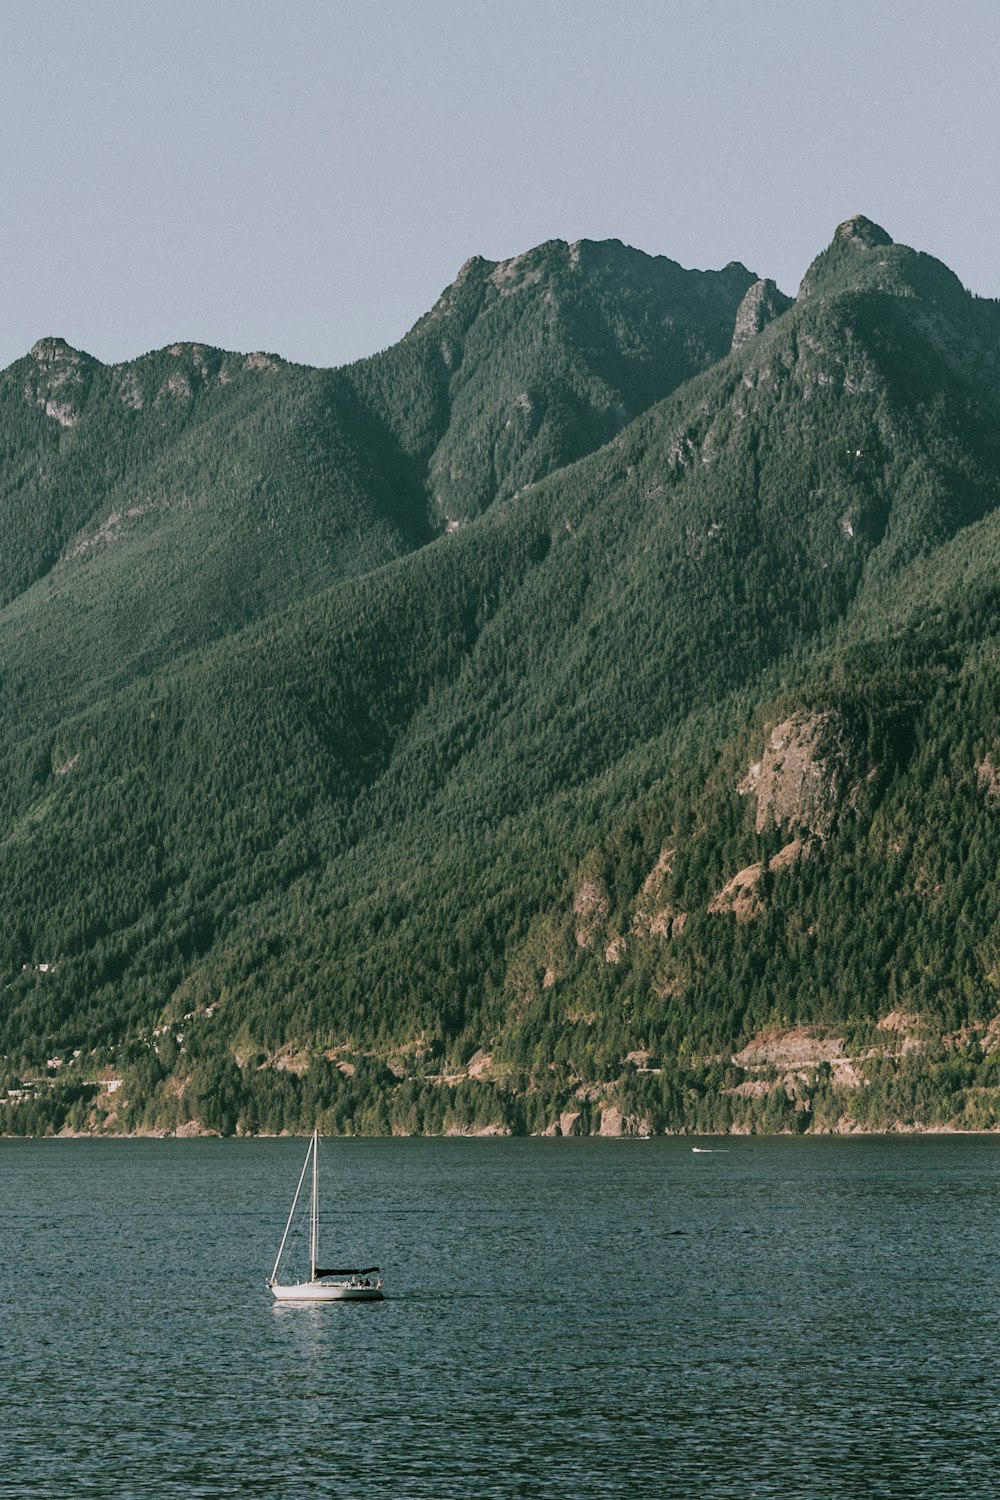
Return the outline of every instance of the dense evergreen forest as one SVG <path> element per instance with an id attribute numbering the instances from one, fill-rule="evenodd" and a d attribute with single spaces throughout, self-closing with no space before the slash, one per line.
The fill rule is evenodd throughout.
<path id="1" fill-rule="evenodd" d="M 997 1128 L 1000 1116 L 1000 306 L 969 294 L 947 269 L 859 216 L 840 227 L 791 300 L 741 266 L 697 273 L 614 243 L 549 244 L 500 265 L 474 258 L 400 345 L 342 370 L 314 370 L 185 343 L 112 368 L 47 337 L 0 379 L 0 1131 L 67 1131 L 620 1132 Z"/>

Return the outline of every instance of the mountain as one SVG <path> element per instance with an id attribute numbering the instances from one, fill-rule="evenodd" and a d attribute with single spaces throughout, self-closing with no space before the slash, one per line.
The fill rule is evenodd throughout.
<path id="1" fill-rule="evenodd" d="M 8 1129 L 325 1129 L 336 1131 L 842 1129 L 997 1122 L 1000 951 L 996 611 L 1000 476 L 997 304 L 970 296 L 946 268 L 858 216 L 840 227 L 792 300 L 739 266 L 698 274 L 615 244 L 547 245 L 499 266 L 475 259 L 398 347 L 336 372 L 182 346 L 110 369 L 49 339 L 0 377 L 4 781 L 0 790 L 0 1032 Z"/>
<path id="2" fill-rule="evenodd" d="M 5 458 L 0 523 L 0 641 L 7 670 L 16 680 L 44 683 L 44 706 L 32 697 L 25 728 L 42 713 L 70 708 L 347 577 L 371 572 L 606 441 L 633 416 L 727 350 L 739 301 L 754 278 L 739 265 L 718 273 L 692 272 L 617 244 L 551 244 L 509 263 L 469 262 L 429 315 L 394 349 L 340 371 L 310 370 L 261 353 L 241 356 L 186 343 L 110 368 L 50 337 L 0 376 L 0 441 Z"/>
<path id="3" fill-rule="evenodd" d="M 471 259 L 433 309 L 394 351 L 352 367 L 350 374 L 360 395 L 379 411 L 389 431 L 408 456 L 419 459 L 429 485 L 435 516 L 455 526 L 604 443 L 646 408 L 729 351 L 736 311 L 755 278 L 737 262 L 718 272 L 687 271 L 663 257 L 652 258 L 615 242 L 553 242 L 502 263 Z"/>

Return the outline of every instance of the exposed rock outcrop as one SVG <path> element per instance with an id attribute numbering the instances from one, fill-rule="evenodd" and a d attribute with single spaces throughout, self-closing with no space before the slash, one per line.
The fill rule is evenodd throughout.
<path id="1" fill-rule="evenodd" d="M 662 849 L 655 865 L 643 883 L 633 914 L 632 935 L 648 934 L 667 939 L 678 935 L 686 923 L 688 914 L 667 902 L 664 893 L 672 872 L 676 851 L 673 846 Z"/>
<path id="2" fill-rule="evenodd" d="M 644 1117 L 624 1113 L 618 1106 L 609 1104 L 604 1107 L 600 1119 L 599 1134 L 606 1137 L 643 1136 L 650 1134 L 650 1122 Z"/>
<path id="3" fill-rule="evenodd" d="M 594 945 L 598 931 L 607 918 L 610 908 L 609 896 L 604 882 L 599 879 L 593 878 L 583 880 L 577 891 L 573 905 L 573 913 L 577 920 L 575 932 L 577 945 L 582 948 L 590 948 Z"/>
<path id="4" fill-rule="evenodd" d="M 755 282 L 747 291 L 737 311 L 732 343 L 733 352 L 741 347 L 793 304 L 793 299 L 782 292 L 771 279 L 762 279 Z"/>
<path id="5" fill-rule="evenodd" d="M 92 380 L 97 363 L 91 356 L 74 349 L 62 338 L 48 337 L 38 341 L 31 349 L 29 359 L 35 363 L 27 369 L 24 387 L 25 399 L 41 407 L 46 415 L 65 428 L 74 427 L 79 420 Z"/>
<path id="6" fill-rule="evenodd" d="M 846 241 L 860 249 L 869 250 L 893 245 L 894 241 L 886 230 L 862 214 L 857 214 L 842 223 L 835 232 L 834 241 Z"/>
<path id="7" fill-rule="evenodd" d="M 815 1027 L 799 1026 L 787 1030 L 768 1029 L 758 1033 L 742 1050 L 734 1054 L 732 1060 L 735 1065 L 747 1071 L 757 1071 L 763 1069 L 816 1069 L 825 1063 L 835 1067 L 847 1061 L 843 1037 L 823 1033 Z"/>
<path id="8" fill-rule="evenodd" d="M 755 862 L 735 874 L 709 903 L 708 908 L 709 913 L 727 912 L 737 917 L 737 921 L 749 921 L 764 910 L 757 888 L 764 869 L 760 862 Z M 768 872 L 775 873 L 809 856 L 812 846 L 809 841 L 794 839 L 768 860 Z"/>
<path id="9" fill-rule="evenodd" d="M 988 802 L 995 803 L 1000 800 L 1000 768 L 996 763 L 996 758 L 994 754 L 987 754 L 976 767 L 977 779 L 978 786 Z"/>
<path id="10" fill-rule="evenodd" d="M 832 713 L 796 714 L 772 729 L 760 761 L 753 764 L 737 788 L 740 793 L 757 797 L 756 829 L 759 834 L 770 825 L 796 827 L 821 838 L 828 834 L 840 814 L 854 804 L 868 772 L 863 772 L 846 726 L 837 714 Z"/>

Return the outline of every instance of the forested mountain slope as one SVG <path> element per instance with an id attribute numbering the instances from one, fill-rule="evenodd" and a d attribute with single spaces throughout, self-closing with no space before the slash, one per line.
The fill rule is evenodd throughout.
<path id="1" fill-rule="evenodd" d="M 367 498 L 350 560 L 272 596 L 181 643 L 196 590 L 153 600 L 160 662 L 122 674 L 99 656 L 86 696 L 25 641 L 69 597 L 94 652 L 102 650 L 72 549 L 7 607 L 4 693 L 9 702 L 0 821 L 0 1044 L 9 1074 L 8 1128 L 299 1129 L 319 1118 L 329 1130 L 842 1128 L 996 1120 L 1000 909 L 993 887 L 1000 853 L 996 565 L 1000 548 L 996 305 L 969 296 L 944 268 L 856 218 L 810 268 L 794 305 L 737 267 L 700 282 L 615 246 L 546 246 L 498 269 L 476 261 L 398 349 L 342 372 L 294 372 L 306 407 L 314 383 L 341 381 Z M 549 414 L 507 451 L 498 446 L 513 404 Z M 591 306 L 573 302 L 573 276 L 594 262 Z M 107 576 L 104 609 L 127 585 Z M 261 417 L 260 461 L 273 458 Z M 680 277 L 673 314 L 661 299 Z"/>
<path id="2" fill-rule="evenodd" d="M 651 404 L 729 351 L 739 308 L 755 277 L 735 262 L 720 272 L 687 271 L 664 257 L 651 258 L 618 242 L 550 242 L 504 263 L 472 258 L 428 315 L 394 349 L 347 372 L 363 399 L 378 411 L 403 451 L 427 468 L 435 517 L 455 525 L 602 444 Z"/>
<path id="3" fill-rule="evenodd" d="M 620 245 L 553 244 L 507 263 L 470 262 L 432 311 L 398 346 L 343 370 L 309 370 L 263 354 L 239 355 L 182 343 L 122 366 L 106 367 L 58 339 L 46 338 L 0 377 L 0 662 L 6 673 L 7 713 L 24 710 L 24 728 L 60 715 L 195 648 L 349 577 L 369 571 L 430 541 L 457 510 L 466 517 L 601 444 L 630 418 L 728 349 L 738 306 L 753 277 L 741 267 L 700 274 Z"/>

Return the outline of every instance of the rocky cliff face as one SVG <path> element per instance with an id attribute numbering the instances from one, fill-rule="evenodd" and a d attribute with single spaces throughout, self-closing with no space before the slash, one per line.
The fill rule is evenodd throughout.
<path id="1" fill-rule="evenodd" d="M 738 788 L 739 793 L 756 797 L 756 832 L 761 833 L 770 825 L 794 827 L 821 838 L 830 831 L 839 814 L 853 804 L 868 772 L 860 765 L 860 758 L 844 722 L 837 713 L 795 714 L 772 729 L 760 760 L 752 764 Z"/>
<path id="2" fill-rule="evenodd" d="M 793 305 L 793 299 L 780 291 L 772 279 L 762 279 L 754 283 L 747 291 L 737 311 L 732 343 L 732 351 L 736 351 L 765 328 L 771 322 Z"/>
<path id="3" fill-rule="evenodd" d="M 35 343 L 25 363 L 24 394 L 26 400 L 42 408 L 47 416 L 64 428 L 74 427 L 79 420 L 97 362 L 89 356 L 74 349 L 59 337 L 46 337 Z"/>

